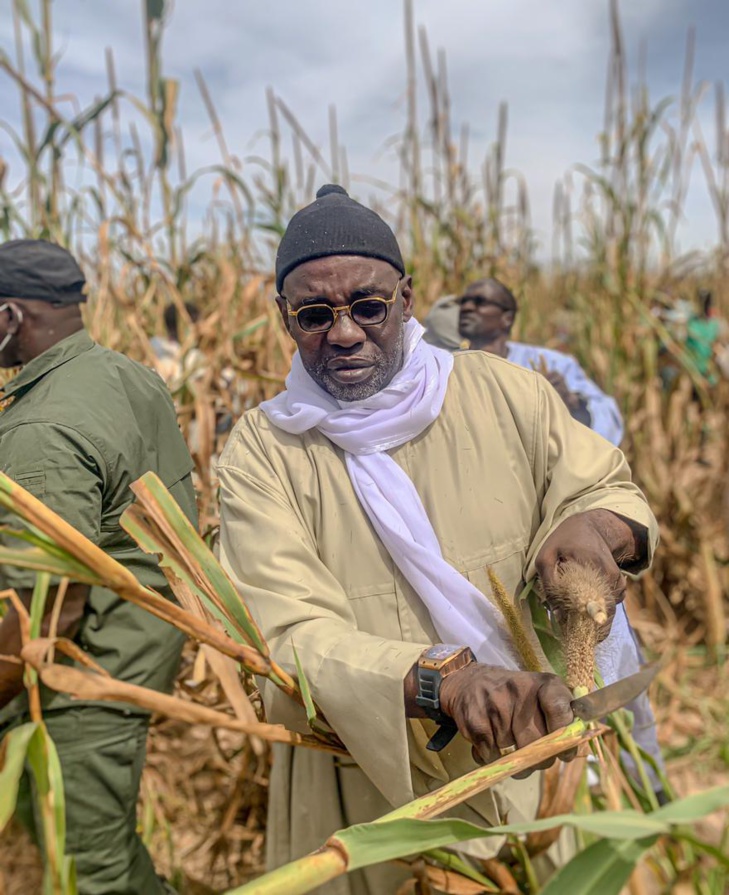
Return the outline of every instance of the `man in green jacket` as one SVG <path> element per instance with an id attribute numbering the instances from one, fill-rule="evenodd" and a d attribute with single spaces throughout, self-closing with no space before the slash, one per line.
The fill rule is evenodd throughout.
<path id="1" fill-rule="evenodd" d="M 0 469 L 132 572 L 143 583 L 172 599 L 172 594 L 155 558 L 144 553 L 119 525 L 120 516 L 134 499 L 129 485 L 147 471 L 155 471 L 192 521 L 197 521 L 191 474 L 193 464 L 180 432 L 171 398 L 159 376 L 136 362 L 94 343 L 84 328 L 79 305 L 85 301 L 83 274 L 73 257 L 61 247 L 39 240 L 19 240 L 0 244 L 0 368 L 23 367 L 0 394 Z M 129 706 L 78 700 L 41 688 L 44 719 L 59 752 L 65 786 L 68 853 L 76 857 L 79 895 L 154 895 L 171 890 L 157 877 L 150 857 L 136 831 L 136 804 L 145 752 L 149 714 Z M 70 584 L 59 612 L 58 634 L 71 638 L 115 678 L 161 691 L 170 691 L 177 671 L 184 637 L 178 630 L 104 588 Z M 20 664 L 0 660 L 0 736 L 29 717 Z M 18 655 L 21 646 L 17 614 L 11 607 L 0 622 L 0 657 Z M 14 588 L 27 606 L 30 602 L 35 574 L 5 565 L 0 568 L 0 584 Z M 18 815 L 34 831 L 34 806 L 27 780 L 18 798 Z M 46 608 L 45 631 L 58 589 L 52 588 Z M 3 512 L 0 523 L 18 528 L 18 521 Z"/>

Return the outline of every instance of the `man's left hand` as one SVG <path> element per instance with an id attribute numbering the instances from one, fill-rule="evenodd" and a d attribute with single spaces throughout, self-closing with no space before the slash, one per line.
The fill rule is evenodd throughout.
<path id="1" fill-rule="evenodd" d="M 544 373 L 545 377 L 555 389 L 563 401 L 570 411 L 576 410 L 580 402 L 579 395 L 571 391 L 567 385 L 565 378 L 559 373 L 555 371 L 548 371 Z"/>
<path id="2" fill-rule="evenodd" d="M 602 641 L 609 633 L 616 607 L 625 598 L 626 580 L 621 569 L 642 564 L 647 548 L 647 533 L 643 527 L 605 509 L 595 509 L 573 516 L 562 522 L 544 543 L 536 559 L 536 569 L 545 591 L 549 591 L 550 586 L 555 580 L 560 564 L 572 561 L 580 565 L 593 567 L 608 582 L 611 598 L 608 602 L 608 623 L 601 628 L 599 637 Z"/>

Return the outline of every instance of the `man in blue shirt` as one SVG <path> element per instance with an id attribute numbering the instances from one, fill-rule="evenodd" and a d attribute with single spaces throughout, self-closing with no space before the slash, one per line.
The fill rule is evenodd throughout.
<path id="1" fill-rule="evenodd" d="M 559 351 L 512 341 L 509 338 L 518 308 L 516 299 L 508 288 L 497 279 L 483 279 L 469 285 L 461 297 L 450 296 L 437 302 L 425 319 L 426 339 L 433 344 L 452 351 L 467 348 L 486 351 L 501 356 L 520 366 L 541 371 L 557 391 L 573 417 L 591 428 L 616 445 L 620 444 L 623 434 L 623 423 L 616 401 L 604 393 L 587 375 L 574 358 Z"/>

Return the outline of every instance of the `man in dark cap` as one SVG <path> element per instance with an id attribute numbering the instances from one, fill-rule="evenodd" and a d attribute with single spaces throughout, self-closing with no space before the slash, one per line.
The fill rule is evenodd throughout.
<path id="1" fill-rule="evenodd" d="M 42 240 L 18 240 L 0 245 L 0 368 L 23 367 L 0 394 L 0 469 L 135 574 L 141 582 L 172 598 L 156 558 L 144 553 L 119 525 L 120 516 L 133 499 L 130 484 L 150 469 L 157 473 L 191 520 L 197 520 L 191 476 L 192 462 L 180 432 L 171 398 L 158 375 L 130 359 L 95 344 L 84 329 L 80 308 L 85 299 L 83 273 L 65 249 Z M 154 895 L 172 890 L 156 876 L 150 857 L 136 831 L 136 804 L 145 751 L 149 714 L 129 706 L 78 700 L 41 688 L 44 719 L 59 752 L 65 788 L 68 853 L 76 858 L 79 895 Z M 167 692 L 173 684 L 184 638 L 176 629 L 103 588 L 71 583 L 58 614 L 58 634 L 73 638 L 92 658 L 118 679 Z M 28 702 L 23 690 L 22 665 L 0 660 L 0 735 L 28 719 Z M 11 607 L 0 623 L 0 656 L 18 656 L 21 644 L 17 613 Z M 26 605 L 30 604 L 35 574 L 4 565 L 0 570 L 3 587 L 14 587 Z M 35 811 L 28 780 L 24 780 L 18 800 L 18 816 L 34 831 Z M 50 589 L 43 626 L 46 632 L 58 588 Z M 18 522 L 5 513 L 0 522 L 17 528 Z"/>
<path id="2" fill-rule="evenodd" d="M 270 789 L 267 861 L 274 866 L 318 847 L 338 827 L 369 820 L 497 756 L 509 753 L 571 720 L 570 692 L 556 674 L 525 672 L 491 597 L 488 568 L 495 570 L 513 598 L 537 572 L 547 587 L 554 580 L 558 561 L 568 560 L 600 570 L 611 590 L 605 597 L 616 617 L 598 663 L 606 681 L 634 671 L 639 660 L 620 605 L 625 586 L 623 570 L 636 572 L 648 565 L 657 526 L 619 451 L 573 419 L 545 378 L 479 351 L 454 355 L 428 346 L 413 315 L 413 288 L 393 232 L 377 214 L 350 199 L 340 186 L 321 188 L 315 201 L 293 217 L 279 247 L 276 264 L 277 302 L 284 324 L 297 347 L 284 393 L 242 416 L 221 457 L 221 560 L 254 613 L 277 661 L 296 674 L 296 653 L 318 705 L 351 754 L 353 763 L 308 750 L 276 749 Z M 506 814 L 512 823 L 534 817 L 539 797 L 539 773 L 522 780 L 510 780 L 458 808 L 459 817 L 491 826 Z M 361 871 L 320 890 L 333 895 L 377 895 L 398 890 L 400 869 L 385 865 Z M 297 705 L 266 683 L 263 695 L 270 720 L 306 730 L 306 718 Z M 484 840 L 466 846 L 471 855 L 491 857 L 500 845 Z M 517 603 L 528 638 L 541 656 L 524 603 Z"/>

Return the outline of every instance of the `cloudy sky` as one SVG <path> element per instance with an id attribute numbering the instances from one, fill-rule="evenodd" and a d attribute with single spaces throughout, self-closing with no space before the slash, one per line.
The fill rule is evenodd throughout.
<path id="1" fill-rule="evenodd" d="M 180 114 L 189 169 L 218 161 L 219 155 L 192 72 L 201 69 L 216 103 L 231 151 L 242 158 L 267 150 L 261 133 L 267 126 L 265 91 L 270 84 L 299 118 L 308 134 L 328 153 L 328 105 L 337 106 L 341 141 L 347 147 L 351 171 L 392 181 L 397 176 L 394 158 L 382 149 L 403 128 L 405 72 L 402 9 L 398 0 L 340 3 L 330 0 L 276 0 L 269 2 L 218 0 L 175 0 L 163 44 L 165 73 L 181 81 Z M 548 245 L 553 184 L 574 162 L 593 163 L 597 155 L 596 133 L 600 130 L 609 43 L 607 0 L 414 0 L 416 23 L 426 27 L 432 46 L 446 50 L 454 125 L 469 122 L 472 138 L 470 156 L 475 168 L 494 138 L 498 102 L 509 102 L 508 164 L 523 171 L 529 185 L 534 223 L 543 245 Z M 83 105 L 104 92 L 106 87 L 104 49 L 113 47 L 120 85 L 138 94 L 145 92 L 141 0 L 63 0 L 54 4 L 55 42 L 63 55 L 58 72 L 58 90 L 76 94 Z M 635 61 L 644 43 L 652 97 L 676 95 L 681 76 L 687 28 L 693 24 L 697 32 L 696 80 L 726 79 L 729 74 L 729 3 L 725 0 L 623 0 L 623 22 L 628 54 Z M 684 249 L 714 241 L 716 224 L 698 166 L 694 173 L 682 237 Z M 0 117 L 13 124 L 18 120 L 17 96 L 0 84 Z M 0 0 L 0 47 L 11 50 L 10 0 Z M 0 153 L 11 162 L 11 175 L 19 173 L 10 139 L 0 131 Z M 708 103 L 703 118 L 710 133 L 714 116 Z"/>

